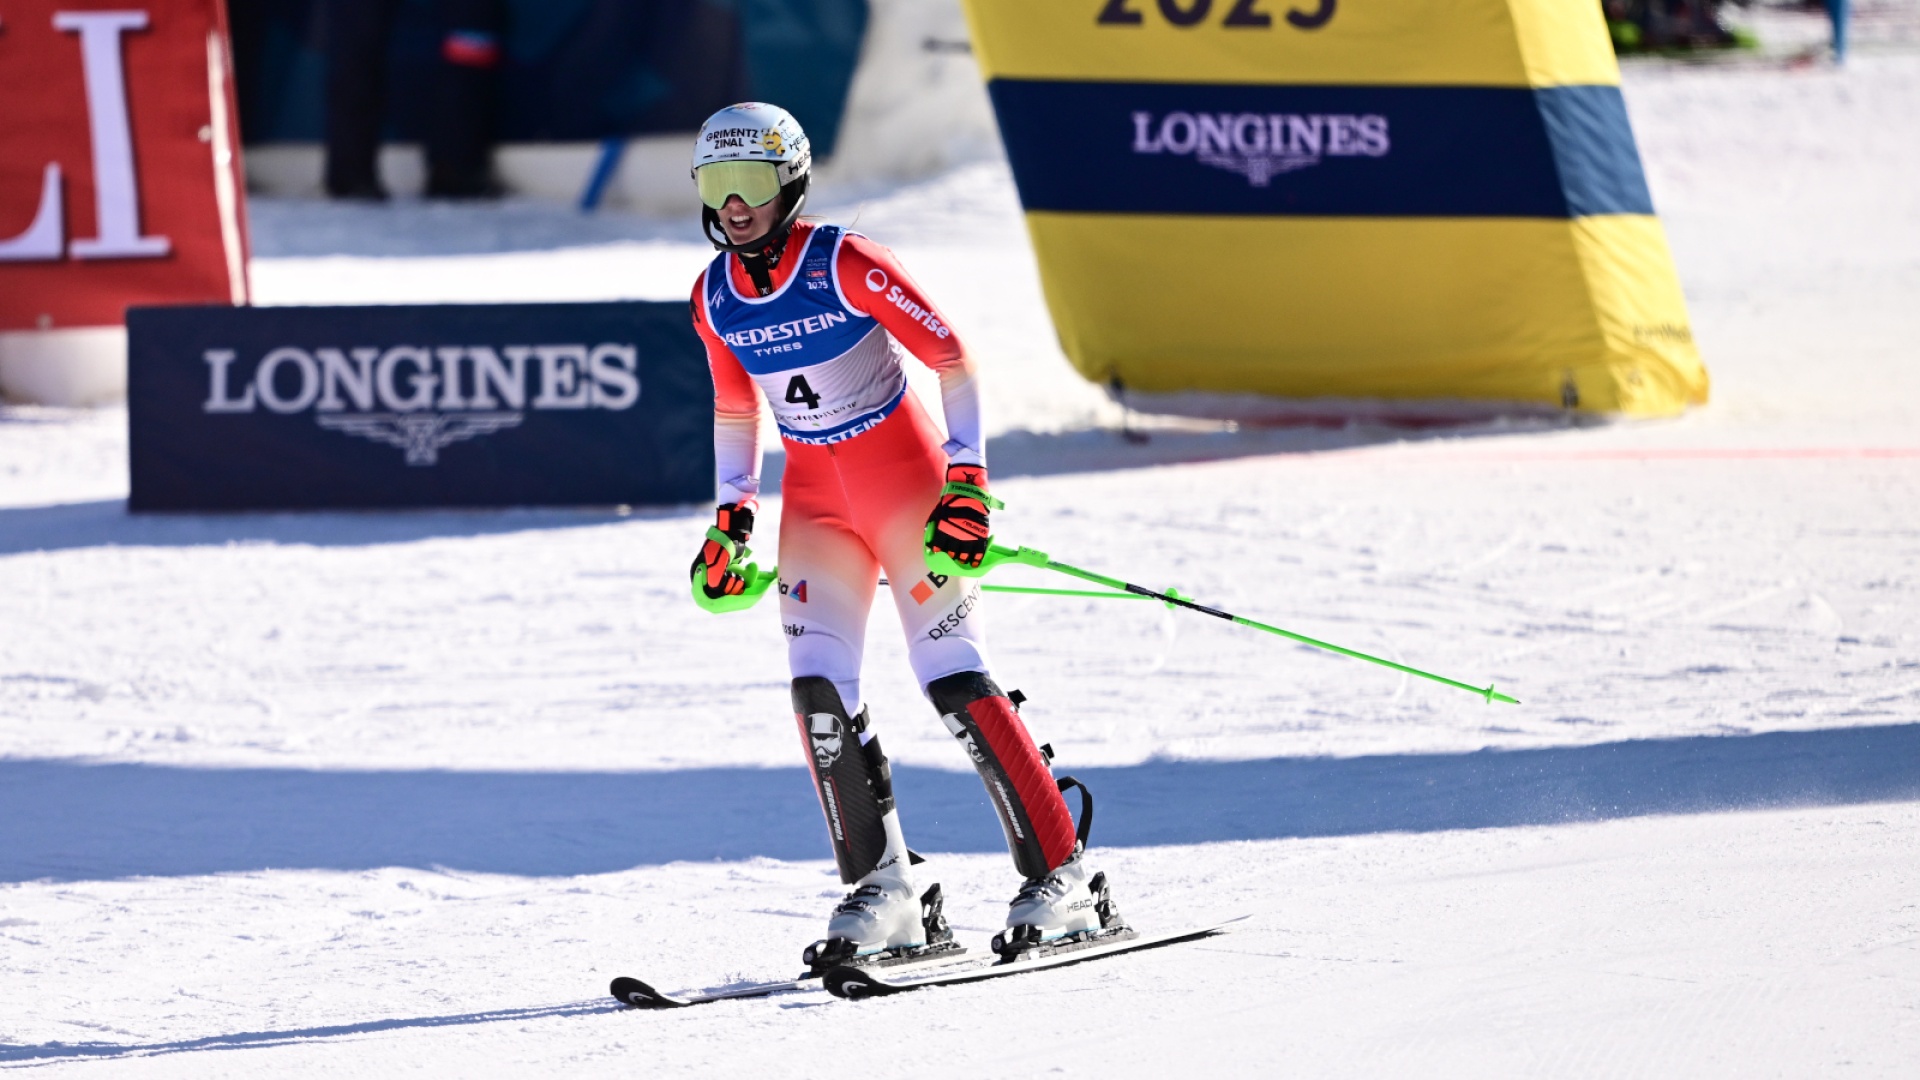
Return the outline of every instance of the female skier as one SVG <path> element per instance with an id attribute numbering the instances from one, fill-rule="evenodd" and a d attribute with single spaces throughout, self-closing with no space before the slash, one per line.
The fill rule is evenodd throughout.
<path id="1" fill-rule="evenodd" d="M 693 174 L 704 206 L 703 228 L 720 253 L 694 284 L 692 321 L 704 342 L 715 388 L 718 518 L 692 567 L 694 597 L 716 611 L 741 606 L 751 586 L 736 560 L 752 530 L 759 486 L 758 394 L 766 395 L 786 449 L 778 590 L 791 667 L 793 706 L 842 880 L 855 888 L 831 913 L 826 939 L 807 951 L 813 966 L 918 954 L 947 944 L 937 887 L 917 893 L 888 767 L 861 700 L 860 679 L 864 632 L 879 576 L 884 572 L 907 638 L 910 662 L 921 688 L 982 775 L 1023 882 L 995 946 L 1006 954 L 1117 923 L 1101 874 L 1090 876 L 1081 857 L 1084 846 L 1057 785 L 1008 696 L 989 678 L 977 584 L 966 574 L 930 572 L 927 560 L 977 571 L 987 550 L 990 507 L 975 367 L 950 325 L 885 247 L 841 227 L 800 221 L 810 182 L 811 147 L 799 124 L 782 108 L 747 102 L 714 113 L 697 137 Z M 904 352 L 938 372 L 946 441 L 904 380 Z"/>

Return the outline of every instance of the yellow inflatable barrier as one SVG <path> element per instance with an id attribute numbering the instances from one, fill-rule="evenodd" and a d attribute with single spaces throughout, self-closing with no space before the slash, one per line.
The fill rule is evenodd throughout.
<path id="1" fill-rule="evenodd" d="M 1654 214 L 1598 5 L 1580 0 L 965 0 L 973 37 L 1024 208 L 1050 310 L 1066 353 L 1084 377 L 1138 395 L 1238 395 L 1428 406 L 1476 402 L 1639 415 L 1671 414 L 1706 400 L 1708 385 L 1662 228 Z"/>

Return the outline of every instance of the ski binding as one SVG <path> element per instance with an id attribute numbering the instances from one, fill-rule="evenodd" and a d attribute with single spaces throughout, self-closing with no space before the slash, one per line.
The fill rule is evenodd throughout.
<path id="1" fill-rule="evenodd" d="M 926 945 L 891 949 L 857 956 L 851 943 L 835 938 L 809 945 L 802 955 L 810 970 L 792 979 L 742 983 L 697 993 L 667 994 L 639 979 L 623 976 L 615 978 L 609 987 L 611 995 L 620 1002 L 641 1009 L 672 1009 L 724 1001 L 766 997 L 817 989 L 828 971 L 884 969 L 896 975 L 948 965 L 966 956 L 966 949 L 955 940 L 943 913 L 943 894 L 936 883 L 921 898 Z"/>
<path id="2" fill-rule="evenodd" d="M 843 965 L 825 973 L 825 989 L 836 996 L 853 1000 L 885 996 L 929 987 L 963 984 L 1050 969 L 1213 936 L 1224 932 L 1251 916 L 1244 915 L 1207 924 L 1168 932 L 1143 934 L 1127 929 L 1108 930 L 1077 939 L 1035 945 L 995 962 L 968 963 L 930 972 L 892 972 Z"/>

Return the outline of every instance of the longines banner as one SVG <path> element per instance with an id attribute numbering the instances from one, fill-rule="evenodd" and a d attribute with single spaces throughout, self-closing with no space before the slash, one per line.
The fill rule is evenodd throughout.
<path id="1" fill-rule="evenodd" d="M 129 304 L 247 302 L 246 234 L 223 6 L 220 0 L 0 0 L 0 331 L 119 325 Z"/>
<path id="2" fill-rule="evenodd" d="M 128 312 L 131 510 L 150 511 L 538 505 L 655 504 L 704 501 L 713 496 L 712 388 L 704 353 L 681 301 L 612 303 L 274 308 L 190 307 L 140 308 Z"/>
<path id="3" fill-rule="evenodd" d="M 1387 0 L 966 0 L 974 53 L 986 77 L 1062 348 L 1083 375 L 1149 408 L 1225 407 L 1224 397 L 1285 399 L 1300 412 L 1383 402 L 1408 415 L 1461 402 L 1644 415 L 1670 414 L 1707 400 L 1708 386 L 1673 263 L 1643 173 L 1600 6 L 1588 0 Z"/>

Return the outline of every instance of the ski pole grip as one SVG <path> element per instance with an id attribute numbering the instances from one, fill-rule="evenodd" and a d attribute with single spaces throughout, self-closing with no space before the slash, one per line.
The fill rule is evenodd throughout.
<path id="1" fill-rule="evenodd" d="M 1050 561 L 1050 556 L 1040 550 L 1023 547 L 1009 547 L 989 541 L 988 554 L 983 558 L 982 567 L 983 571 L 1008 563 L 1026 565 L 1045 568 Z"/>

